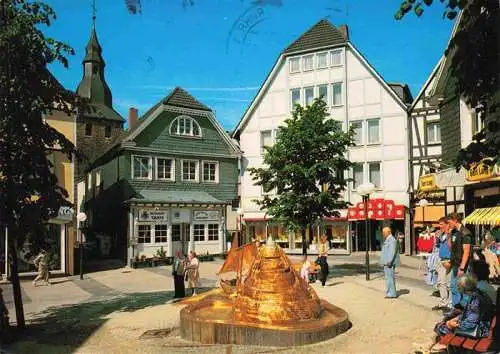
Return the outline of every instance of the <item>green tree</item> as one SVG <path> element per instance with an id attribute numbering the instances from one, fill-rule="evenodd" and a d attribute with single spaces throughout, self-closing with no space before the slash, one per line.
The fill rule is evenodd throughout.
<path id="1" fill-rule="evenodd" d="M 462 11 L 462 17 L 458 28 L 445 53 L 451 60 L 450 73 L 456 80 L 455 94 L 460 97 L 464 97 L 469 106 L 476 108 L 476 112 L 480 115 L 484 123 L 484 128 L 473 137 L 473 141 L 458 153 L 456 161 L 457 169 L 462 166 L 466 168 L 486 157 L 492 157 L 493 161 L 497 161 L 500 150 L 500 68 L 499 34 L 500 30 L 499 19 L 499 0 L 440 0 L 444 7 L 443 17 L 452 20 Z M 394 17 L 399 20 L 412 11 L 418 16 L 423 15 L 425 7 L 433 4 L 433 0 L 404 0 Z"/>
<path id="2" fill-rule="evenodd" d="M 67 45 L 50 38 L 46 38 L 39 28 L 44 25 L 48 26 L 55 17 L 54 11 L 48 6 L 38 1 L 14 0 L 2 0 L 0 19 L 0 206 L 1 210 L 0 223 L 8 228 L 9 260 L 16 311 L 17 325 L 20 330 L 24 328 L 24 314 L 17 265 L 17 252 L 26 240 L 26 234 L 30 237 L 43 237 L 38 231 L 42 229 L 45 222 L 56 214 L 61 205 L 67 205 L 67 192 L 57 185 L 57 180 L 51 169 L 52 165 L 47 158 L 48 149 L 58 149 L 71 158 L 75 150 L 73 144 L 45 122 L 43 116 L 57 110 L 72 114 L 77 108 L 82 107 L 74 94 L 63 89 L 47 69 L 48 64 L 58 61 L 67 67 L 68 63 L 65 54 L 73 54 L 73 50 Z"/>
<path id="3" fill-rule="evenodd" d="M 342 173 L 351 166 L 351 162 L 346 158 L 348 148 L 353 145 L 353 132 L 344 133 L 340 123 L 330 118 L 324 100 L 316 99 L 312 105 L 304 108 L 296 104 L 292 118 L 285 120 L 284 125 L 280 127 L 278 140 L 272 147 L 265 147 L 264 167 L 249 169 L 256 185 L 261 185 L 265 193 L 262 199 L 255 202 L 269 215 L 276 221 L 283 224 L 289 230 L 302 230 L 303 253 L 307 255 L 306 228 L 322 221 L 324 217 L 339 216 L 336 210 L 345 208 L 348 204 L 344 200 L 342 194 L 348 184 Z"/>

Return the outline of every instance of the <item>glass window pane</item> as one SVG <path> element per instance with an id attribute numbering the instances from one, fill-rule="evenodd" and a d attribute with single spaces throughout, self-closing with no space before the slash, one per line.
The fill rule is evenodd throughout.
<path id="1" fill-rule="evenodd" d="M 354 136 L 354 140 L 356 145 L 362 145 L 363 143 L 362 124 L 362 122 L 360 121 L 354 121 L 356 122 L 352 122 L 351 125 L 353 129 L 355 134 Z"/>
<path id="2" fill-rule="evenodd" d="M 300 58 L 291 58 L 290 61 L 290 72 L 296 72 L 300 71 Z"/>
<path id="3" fill-rule="evenodd" d="M 313 55 L 306 55 L 308 56 L 304 56 L 303 59 L 304 63 L 303 63 L 305 72 L 307 70 L 313 70 Z"/>
<path id="4" fill-rule="evenodd" d="M 208 224 L 208 240 L 211 241 L 217 241 L 218 239 L 219 225 L 217 224 Z"/>
<path id="5" fill-rule="evenodd" d="M 151 225 L 147 225 L 142 224 L 138 225 L 138 235 L 137 242 L 140 243 L 151 243 Z"/>
<path id="6" fill-rule="evenodd" d="M 295 105 L 301 103 L 300 100 L 300 89 L 295 89 L 291 90 L 291 105 L 292 105 L 291 109 L 293 110 Z"/>
<path id="7" fill-rule="evenodd" d="M 374 184 L 376 187 L 380 187 L 381 185 L 380 167 L 380 163 L 370 163 L 369 166 L 369 178 L 370 182 Z"/>
<path id="8" fill-rule="evenodd" d="M 440 126 L 439 122 L 428 122 L 427 125 L 427 135 L 428 143 L 436 143 L 440 142 Z"/>
<path id="9" fill-rule="evenodd" d="M 313 87 L 309 87 L 304 89 L 305 93 L 305 103 L 306 105 L 310 105 L 313 103 L 314 97 L 314 89 Z"/>
<path id="10" fill-rule="evenodd" d="M 331 51 L 332 64 L 333 66 L 342 65 L 342 52 L 341 50 Z"/>
<path id="11" fill-rule="evenodd" d="M 181 241 L 181 225 L 179 224 L 173 224 L 172 227 L 172 241 Z"/>
<path id="12" fill-rule="evenodd" d="M 358 163 L 355 163 L 353 167 L 353 188 L 355 189 L 360 186 L 363 182 L 364 178 L 363 173 L 363 165 Z"/>
<path id="13" fill-rule="evenodd" d="M 178 134 L 179 120 L 180 119 L 175 119 L 171 126 L 171 128 L 170 133 L 173 134 Z"/>
<path id="14" fill-rule="evenodd" d="M 336 83 L 332 85 L 333 96 L 333 100 L 332 104 L 335 105 L 341 105 L 342 103 L 342 83 Z"/>
<path id="15" fill-rule="evenodd" d="M 261 149 L 262 153 L 264 151 L 264 147 L 268 146 L 272 146 L 272 131 L 268 130 L 269 131 L 262 131 L 261 134 Z"/>
<path id="16" fill-rule="evenodd" d="M 194 224 L 194 241 L 196 242 L 205 241 L 205 225 L 203 224 Z"/>
<path id="17" fill-rule="evenodd" d="M 194 121 L 192 121 L 193 125 L 193 135 L 196 136 L 200 136 L 200 128 L 198 124 Z"/>
<path id="18" fill-rule="evenodd" d="M 379 119 L 371 119 L 367 121 L 368 129 L 368 143 L 370 144 L 379 143 L 380 141 L 380 131 L 379 127 L 380 121 Z"/>
<path id="19" fill-rule="evenodd" d="M 318 94 L 321 99 L 328 105 L 328 85 L 322 85 L 318 86 Z"/>
<path id="20" fill-rule="evenodd" d="M 168 226 L 165 224 L 159 224 L 155 225 L 155 243 L 166 243 L 167 241 L 167 234 Z"/>
<path id="21" fill-rule="evenodd" d="M 317 55 L 317 67 L 319 68 L 323 68 L 327 67 L 328 63 L 327 62 L 328 54 L 326 53 L 321 53 Z"/>

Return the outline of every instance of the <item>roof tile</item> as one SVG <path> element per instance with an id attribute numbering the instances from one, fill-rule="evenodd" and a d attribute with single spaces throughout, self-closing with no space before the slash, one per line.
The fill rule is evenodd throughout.
<path id="1" fill-rule="evenodd" d="M 286 54 L 299 51 L 305 51 L 318 48 L 346 43 L 346 39 L 340 31 L 326 19 L 321 20 L 303 34 L 289 46 L 285 49 L 283 53 Z"/>

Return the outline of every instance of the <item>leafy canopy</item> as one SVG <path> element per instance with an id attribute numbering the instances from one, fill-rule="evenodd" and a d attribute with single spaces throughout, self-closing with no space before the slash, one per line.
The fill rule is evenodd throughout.
<path id="1" fill-rule="evenodd" d="M 486 157 L 492 157 L 493 161 L 498 160 L 500 149 L 500 68 L 499 34 L 500 30 L 499 19 L 499 0 L 441 0 L 444 6 L 443 18 L 455 19 L 458 13 L 462 11 L 459 27 L 450 42 L 445 54 L 451 62 L 449 69 L 452 77 L 456 80 L 455 94 L 460 97 L 464 97 L 468 105 L 474 108 L 483 121 L 484 128 L 473 137 L 473 141 L 466 147 L 458 152 L 455 164 L 458 169 L 461 165 L 466 168 Z M 419 1 L 413 0 L 404 0 L 394 17 L 399 20 L 412 10 L 418 17 L 424 13 L 424 4 L 430 7 L 434 1 L 430 0 Z"/>
<path id="2" fill-rule="evenodd" d="M 74 53 L 73 49 L 67 45 L 51 38 L 46 38 L 40 28 L 45 25 L 49 26 L 56 16 L 50 7 L 38 1 L 14 0 L 4 0 L 0 20 L 0 119 L 0 194 L 1 222 L 8 223 L 11 237 L 17 236 L 17 243 L 21 244 L 26 234 L 35 234 L 41 224 L 56 214 L 60 206 L 68 204 L 66 191 L 58 185 L 58 181 L 52 170 L 52 163 L 46 158 L 50 150 L 59 150 L 70 159 L 75 152 L 75 147 L 67 138 L 45 122 L 44 117 L 56 110 L 71 114 L 81 105 L 76 95 L 65 90 L 48 71 L 47 65 L 57 61 L 68 67 L 68 62 L 65 55 Z"/>
<path id="3" fill-rule="evenodd" d="M 342 193 L 348 185 L 342 173 L 351 166 L 351 162 L 345 157 L 349 147 L 353 145 L 353 132 L 343 133 L 341 124 L 329 117 L 326 105 L 322 99 L 316 99 L 313 104 L 305 108 L 295 105 L 292 118 L 285 120 L 284 124 L 279 131 L 279 138 L 273 146 L 265 147 L 264 167 L 249 169 L 256 185 L 261 185 L 264 192 L 263 199 L 255 201 L 262 210 L 267 210 L 266 214 L 290 229 L 296 229 L 303 228 L 320 220 L 324 217 L 338 216 L 336 209 L 344 209 L 348 203 L 343 200 Z"/>

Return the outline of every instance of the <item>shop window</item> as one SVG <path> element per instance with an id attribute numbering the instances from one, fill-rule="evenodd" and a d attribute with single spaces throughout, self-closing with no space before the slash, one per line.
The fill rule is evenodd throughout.
<path id="1" fill-rule="evenodd" d="M 205 225 L 203 224 L 194 224 L 194 241 L 197 242 L 201 242 L 205 241 Z"/>
<path id="2" fill-rule="evenodd" d="M 150 243 L 151 243 L 151 225 L 147 225 L 143 224 L 142 225 L 138 225 L 138 234 L 137 241 L 139 244 Z"/>
<path id="3" fill-rule="evenodd" d="M 136 179 L 151 179 L 152 177 L 152 158 L 150 157 L 138 156 L 133 156 L 132 158 L 132 162 L 133 178 Z"/>
<path id="4" fill-rule="evenodd" d="M 181 241 L 181 225 L 179 224 L 174 224 L 170 227 L 172 227 L 172 241 L 175 242 Z"/>
<path id="5" fill-rule="evenodd" d="M 218 238 L 219 229 L 219 225 L 217 224 L 208 224 L 208 240 L 211 241 L 217 241 L 219 237 Z"/>
<path id="6" fill-rule="evenodd" d="M 167 236 L 168 225 L 164 224 L 157 224 L 159 225 L 155 225 L 155 243 L 168 243 Z"/>

